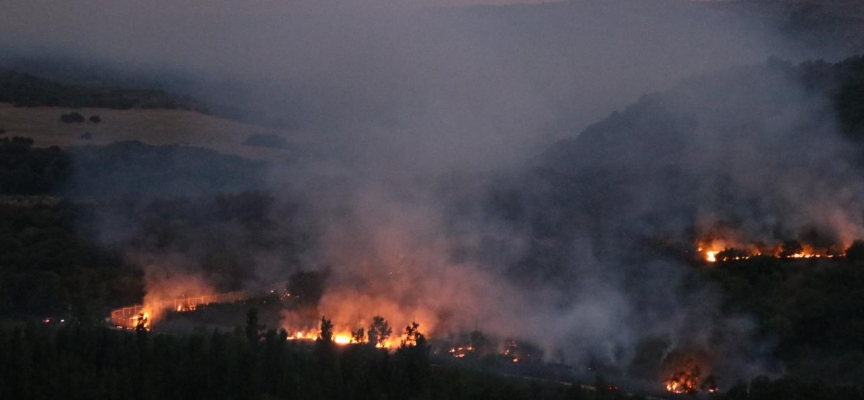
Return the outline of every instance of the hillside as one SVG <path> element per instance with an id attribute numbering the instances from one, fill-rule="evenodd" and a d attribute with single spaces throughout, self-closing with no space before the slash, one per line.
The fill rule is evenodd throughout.
<path id="1" fill-rule="evenodd" d="M 532 221 L 536 235 L 551 243 L 566 243 L 570 236 L 588 235 L 596 239 L 595 255 L 619 262 L 635 276 L 652 277 L 643 269 L 647 258 L 689 263 L 700 276 L 710 278 L 723 287 L 725 311 L 759 316 L 759 336 L 770 342 L 773 354 L 785 364 L 785 373 L 807 379 L 854 385 L 860 383 L 864 355 L 860 351 L 860 330 L 864 315 L 861 301 L 862 263 L 848 252 L 845 259 L 830 258 L 830 252 L 843 252 L 853 241 L 863 239 L 861 203 L 864 199 L 864 154 L 862 135 L 864 59 L 856 57 L 835 64 L 813 62 L 796 65 L 773 60 L 764 65 L 739 68 L 719 74 L 689 79 L 670 91 L 648 95 L 566 141 L 559 142 L 537 159 L 536 168 L 519 190 L 499 196 L 509 201 L 500 207 L 514 221 Z M 527 273 L 561 277 L 567 265 L 556 260 L 569 250 L 552 246 L 538 246 L 534 253 L 544 256 L 524 262 Z M 827 255 L 801 261 L 771 255 L 769 249 L 783 246 Z M 717 262 L 700 258 L 706 249 L 740 254 Z"/>
<path id="2" fill-rule="evenodd" d="M 154 145 L 178 144 L 206 148 L 219 152 L 259 160 L 274 160 L 285 159 L 291 155 L 297 141 L 282 145 L 269 145 L 265 142 L 258 145 L 243 143 L 256 134 L 281 138 L 286 141 L 297 137 L 286 131 L 239 122 L 188 110 L 142 109 L 121 110 L 96 108 L 84 108 L 76 109 L 56 107 L 15 107 L 8 103 L 0 103 L 0 128 L 4 129 L 7 137 L 19 136 L 33 138 L 36 146 L 56 146 L 63 147 L 89 145 L 105 145 L 118 142 L 135 140 Z M 87 118 L 97 114 L 102 122 L 67 123 L 61 122 L 61 115 L 76 111 Z"/>

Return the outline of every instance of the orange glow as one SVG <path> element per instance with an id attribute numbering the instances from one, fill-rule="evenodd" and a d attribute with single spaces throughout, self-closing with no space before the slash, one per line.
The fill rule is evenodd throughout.
<path id="1" fill-rule="evenodd" d="M 690 393 L 694 393 L 698 391 L 699 377 L 699 371 L 698 367 L 694 367 L 691 371 L 683 371 L 675 373 L 674 375 L 665 380 L 667 391 L 678 394 Z"/>
<path id="2" fill-rule="evenodd" d="M 314 329 L 309 329 L 307 330 L 298 330 L 293 332 L 295 333 L 287 335 L 287 340 L 292 341 L 314 341 L 318 339 L 319 331 Z M 355 341 L 351 331 L 346 329 L 334 332 L 332 340 L 338 345 L 361 344 L 366 342 L 359 342 Z M 393 342 L 391 339 L 388 339 L 381 344 L 375 347 L 379 348 L 390 349 Z"/>
<path id="3" fill-rule="evenodd" d="M 808 259 L 813 258 L 827 258 L 844 257 L 847 246 L 837 245 L 826 248 L 817 248 L 808 244 L 801 244 L 800 251 L 791 254 L 785 251 L 782 244 L 747 244 L 736 240 L 718 239 L 700 239 L 696 250 L 701 259 L 707 262 L 712 263 L 729 261 L 746 260 L 754 257 L 765 256 L 780 258 Z"/>
<path id="4" fill-rule="evenodd" d="M 707 251 L 706 254 L 706 261 L 711 262 L 716 262 L 716 255 L 720 252 L 716 251 Z"/>
<path id="5" fill-rule="evenodd" d="M 451 348 L 448 352 L 455 358 L 464 358 L 468 354 L 473 353 L 475 349 L 470 345 L 465 346 L 459 346 Z"/>
<path id="6" fill-rule="evenodd" d="M 350 333 L 348 334 L 340 334 L 334 335 L 333 340 L 336 344 L 342 345 L 346 345 L 351 343 L 351 338 L 352 340 Z"/>
<path id="7" fill-rule="evenodd" d="M 717 386 L 715 376 L 709 375 L 702 380 L 701 374 L 701 370 L 699 365 L 691 361 L 688 367 L 683 367 L 673 374 L 664 381 L 667 391 L 678 394 L 693 394 L 701 391 L 705 391 L 712 394 L 720 392 Z"/>

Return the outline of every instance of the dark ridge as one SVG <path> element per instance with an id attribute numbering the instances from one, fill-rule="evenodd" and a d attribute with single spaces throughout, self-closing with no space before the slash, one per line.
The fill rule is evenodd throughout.
<path id="1" fill-rule="evenodd" d="M 206 112 L 207 108 L 201 103 L 189 97 L 172 94 L 161 90 L 124 88 L 105 85 L 88 85 L 63 83 L 10 69 L 0 69 L 0 103 L 11 103 L 17 107 L 33 107 L 44 106 L 78 108 L 83 107 L 117 109 L 179 109 Z"/>

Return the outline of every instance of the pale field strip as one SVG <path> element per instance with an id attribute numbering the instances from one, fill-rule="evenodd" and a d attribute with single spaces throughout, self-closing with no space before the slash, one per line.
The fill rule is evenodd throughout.
<path id="1" fill-rule="evenodd" d="M 72 109 L 61 107 L 46 107 L 18 108 L 6 103 L 0 103 L 0 127 L 7 131 L 2 137 L 24 136 L 34 139 L 34 145 L 40 147 L 58 146 L 63 147 L 95 145 L 106 145 L 117 142 L 136 140 L 151 145 L 185 145 L 210 149 L 221 153 L 234 155 L 255 160 L 271 161 L 286 160 L 291 154 L 292 143 L 297 143 L 297 133 L 235 121 L 185 110 L 161 110 L 139 109 L 121 110 L 89 108 Z M 243 141 L 254 133 L 273 134 L 284 138 L 288 144 L 287 149 L 281 149 L 244 145 Z M 82 114 L 87 119 L 92 115 L 99 115 L 102 123 L 62 123 L 60 116 L 74 111 Z M 80 136 L 87 131 L 93 136 L 87 140 Z"/>

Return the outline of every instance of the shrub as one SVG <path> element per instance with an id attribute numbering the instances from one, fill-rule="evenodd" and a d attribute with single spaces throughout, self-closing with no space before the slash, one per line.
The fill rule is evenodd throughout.
<path id="1" fill-rule="evenodd" d="M 65 123 L 81 123 L 85 122 L 85 119 L 83 115 L 77 112 L 72 112 L 70 113 L 61 115 L 61 121 Z"/>

